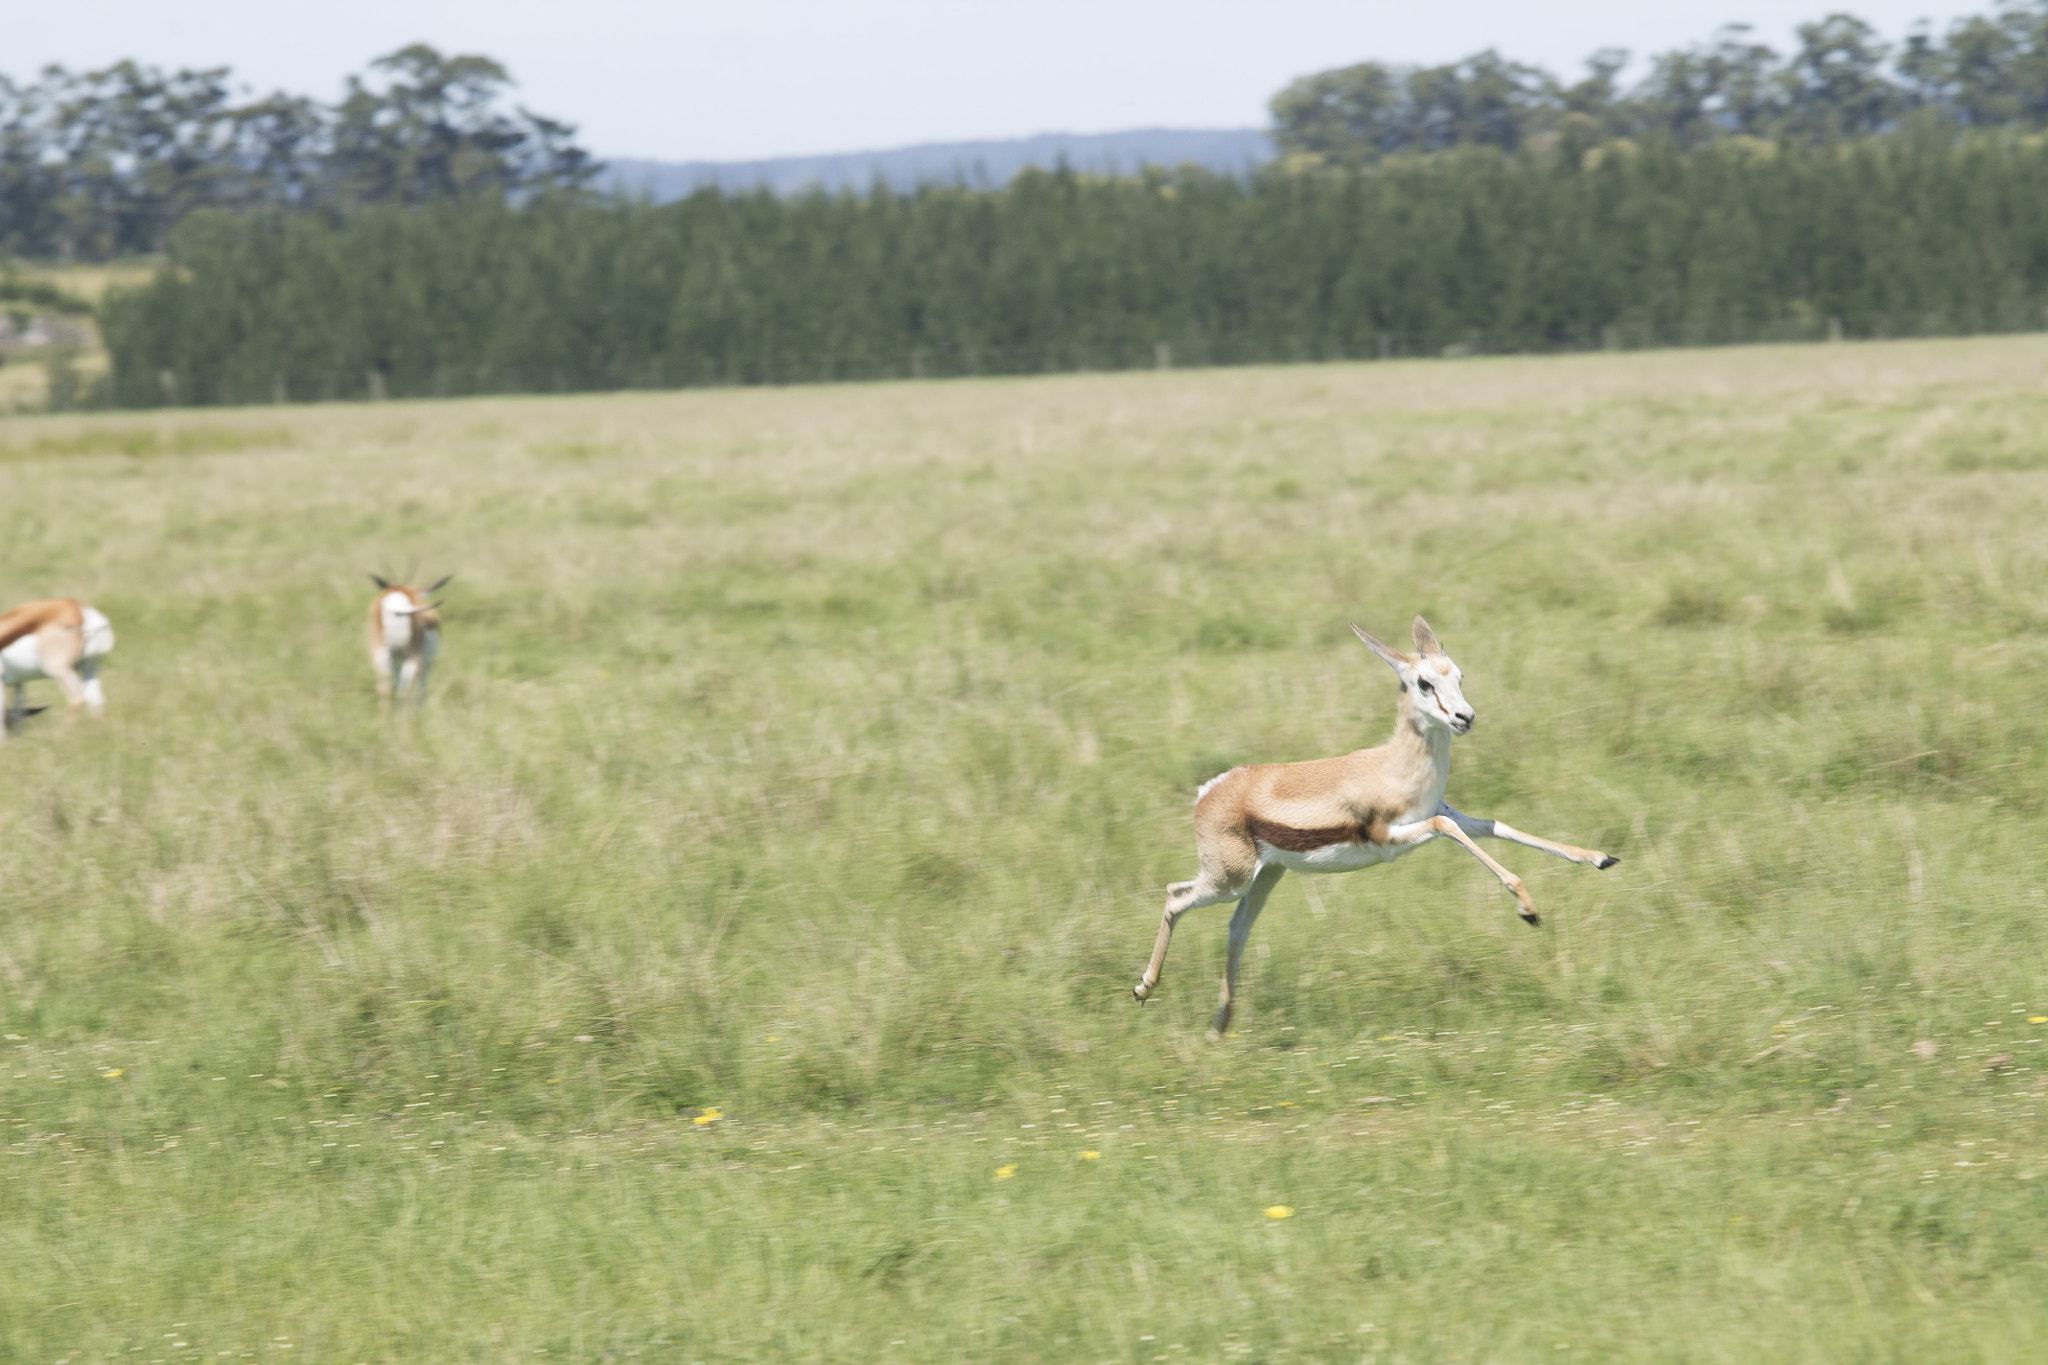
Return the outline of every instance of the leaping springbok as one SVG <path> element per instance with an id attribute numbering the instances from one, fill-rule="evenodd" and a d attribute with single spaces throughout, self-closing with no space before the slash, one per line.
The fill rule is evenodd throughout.
<path id="1" fill-rule="evenodd" d="M 1236 767 L 1204 784 L 1198 791 L 1194 817 L 1200 865 L 1198 878 L 1171 885 L 1153 954 L 1133 992 L 1141 1005 L 1158 987 L 1171 934 L 1179 917 L 1193 909 L 1235 899 L 1221 1000 L 1208 1037 L 1220 1039 L 1232 1016 L 1236 980 L 1245 943 L 1271 891 L 1289 868 L 1308 873 L 1339 873 L 1387 863 L 1435 837 L 1455 839 L 1492 871 L 1515 897 L 1521 917 L 1532 926 L 1540 922 L 1536 907 L 1520 879 L 1476 846 L 1474 838 L 1499 838 L 1604 869 L 1619 861 L 1613 856 L 1524 834 L 1502 822 L 1465 816 L 1444 802 L 1452 736 L 1470 731 L 1476 715 L 1461 693 L 1461 674 L 1420 615 L 1412 623 L 1417 654 L 1399 652 L 1354 625 L 1357 636 L 1397 673 L 1400 683 L 1397 724 L 1388 743 L 1333 759 Z"/>
<path id="2" fill-rule="evenodd" d="M 67 733 L 82 708 L 97 718 L 104 713 L 104 693 L 98 678 L 99 661 L 113 648 L 115 634 L 103 613 L 74 599 L 62 598 L 29 602 L 0 615 L 0 686 L 10 692 L 0 724 L 0 739 L 39 709 L 26 707 L 26 683 L 40 678 L 54 681 L 66 697 L 67 710 L 63 731 Z"/>
<path id="3" fill-rule="evenodd" d="M 369 630 L 370 658 L 377 677 L 377 691 L 383 709 L 389 713 L 395 693 L 401 700 L 410 691 L 415 708 L 424 702 L 428 679 L 439 644 L 438 602 L 428 600 L 454 577 L 447 574 L 424 590 L 390 582 L 382 576 L 370 574 L 379 591 L 371 606 Z"/>

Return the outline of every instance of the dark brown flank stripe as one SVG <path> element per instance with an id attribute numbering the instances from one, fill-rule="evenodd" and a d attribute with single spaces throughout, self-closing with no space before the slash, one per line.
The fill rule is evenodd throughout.
<path id="1" fill-rule="evenodd" d="M 64 618 L 75 613 L 65 611 L 65 607 L 74 605 L 67 599 L 49 599 L 44 601 L 29 603 L 0 614 L 0 649 L 4 649 L 26 635 L 36 632 L 46 625 L 56 625 L 62 628 L 78 629 L 84 618 L 79 612 L 79 623 Z M 29 609 L 44 608 L 40 612 Z"/>
<path id="2" fill-rule="evenodd" d="M 1357 843 L 1378 843 L 1383 840 L 1387 829 L 1387 820 L 1375 813 L 1368 821 L 1314 829 L 1301 829 L 1270 822 L 1255 816 L 1246 815 L 1247 830 L 1254 838 L 1282 851 L 1305 852 L 1338 844 Z"/>

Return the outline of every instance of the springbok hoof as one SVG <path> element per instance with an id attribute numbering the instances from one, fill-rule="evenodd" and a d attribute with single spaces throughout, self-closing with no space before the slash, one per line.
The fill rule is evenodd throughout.
<path id="1" fill-rule="evenodd" d="M 1132 988 L 1132 993 L 1137 1003 L 1142 1007 L 1148 998 L 1152 988 L 1141 981 Z"/>
<path id="2" fill-rule="evenodd" d="M 1207 1041 L 1212 1044 L 1220 1043 L 1224 1036 L 1222 1032 L 1217 1029 L 1212 1027 L 1206 1031 L 1205 1036 Z"/>
<path id="3" fill-rule="evenodd" d="M 1532 910 L 1518 912 L 1521 918 L 1532 927 L 1540 926 L 1540 915 Z"/>
<path id="4" fill-rule="evenodd" d="M 1604 870 L 1616 864 L 1621 860 L 1617 857 L 1612 855 L 1603 855 L 1595 866 L 1599 869 Z"/>

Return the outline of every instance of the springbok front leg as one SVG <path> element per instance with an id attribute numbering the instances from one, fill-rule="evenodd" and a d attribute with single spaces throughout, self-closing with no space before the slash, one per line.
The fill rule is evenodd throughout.
<path id="1" fill-rule="evenodd" d="M 433 651 L 423 647 L 416 655 L 412 666 L 411 683 L 412 702 L 415 708 L 423 707 L 426 697 L 429 679 L 433 664 Z"/>
<path id="2" fill-rule="evenodd" d="M 1394 826 L 1388 832 L 1386 844 L 1400 846 L 1425 842 L 1436 837 L 1448 837 L 1459 843 L 1493 873 L 1516 898 L 1520 917 L 1532 925 L 1540 924 L 1540 917 L 1533 901 L 1519 877 L 1504 867 L 1482 850 L 1456 821 L 1447 816 L 1439 815 L 1425 820 Z"/>
<path id="3" fill-rule="evenodd" d="M 9 732 L 19 730 L 26 720 L 48 709 L 48 706 L 29 706 L 25 682 L 18 682 L 9 689 L 9 699 L 4 712 L 4 721 L 0 721 L 0 739 L 4 739 Z"/>
<path id="4" fill-rule="evenodd" d="M 1230 924 L 1226 968 L 1219 1005 L 1208 1034 L 1210 1042 L 1221 1041 L 1233 1013 L 1235 987 L 1243 951 L 1251 931 L 1273 888 L 1284 877 L 1285 867 L 1278 864 L 1262 864 L 1238 903 Z"/>
<path id="5" fill-rule="evenodd" d="M 392 666 L 388 650 L 378 649 L 372 652 L 372 663 L 376 681 L 376 690 L 380 708 L 384 714 L 389 715 L 392 709 Z"/>
<path id="6" fill-rule="evenodd" d="M 416 651 L 408 655 L 398 669 L 394 692 L 398 704 L 411 703 L 416 710 L 420 700 L 419 682 L 421 675 L 421 657 Z"/>
<path id="7" fill-rule="evenodd" d="M 1549 840 L 1519 831 L 1500 821 L 1468 817 L 1443 802 L 1438 813 L 1454 820 L 1466 834 L 1479 838 L 1496 838 L 1547 852 L 1576 863 L 1591 865 L 1603 870 L 1619 862 L 1618 857 Z"/>

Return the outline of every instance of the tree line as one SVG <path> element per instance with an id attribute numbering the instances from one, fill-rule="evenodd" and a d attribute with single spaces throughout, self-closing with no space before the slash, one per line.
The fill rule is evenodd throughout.
<path id="1" fill-rule="evenodd" d="M 169 72 L 128 61 L 87 73 L 52 67 L 21 84 L 0 74 L 0 255 L 92 260 L 164 249 L 173 224 L 197 209 L 316 212 L 335 219 L 373 205 L 524 199 L 586 187 L 599 169 L 566 124 L 510 103 L 511 78 L 495 60 L 414 45 L 375 61 L 331 106 L 301 95 L 239 93 L 226 68 Z M 1963 18 L 1938 35 L 1924 25 L 1892 44 L 1856 16 L 1841 13 L 1798 27 L 1796 50 L 1780 54 L 1737 25 L 1702 43 L 1650 57 L 1646 76 L 1624 89 L 1625 52 L 1600 50 L 1576 82 L 1489 51 L 1436 68 L 1363 63 L 1302 77 L 1270 102 L 1276 143 L 1298 164 L 1350 166 L 1474 145 L 1509 151 L 1560 144 L 1568 154 L 1614 139 L 1667 139 L 1683 149 L 1734 136 L 1804 142 L 1839 141 L 1926 125 L 1961 130 L 2048 128 L 2048 0 L 2008 1 L 1989 13 Z"/>
<path id="2" fill-rule="evenodd" d="M 149 288 L 113 297 L 102 311 L 118 402 L 140 405 L 748 383 L 1818 338 L 2040 329 L 2048 302 L 2048 140 L 1993 131 L 1959 137 L 1923 133 L 1816 146 L 1727 140 L 1685 150 L 1669 140 L 1614 145 L 1578 159 L 1473 146 L 1356 169 L 1300 173 L 1280 167 L 1248 179 L 1188 172 L 1119 179 L 1030 171 L 997 192 L 933 186 L 911 195 L 726 196 L 711 190 L 670 206 L 565 200 L 369 208 L 341 222 L 303 213 L 194 214 L 173 234 L 170 267 Z"/>
<path id="3" fill-rule="evenodd" d="M 72 72 L 54 65 L 24 84 L 0 75 L 0 253 L 49 259 L 92 260 L 164 250 L 174 225 L 195 210 L 302 211 L 339 216 L 372 204 L 422 204 L 481 199 L 507 200 L 582 186 L 599 168 L 576 143 L 571 126 L 508 104 L 510 78 L 489 57 L 445 54 L 417 44 L 377 60 L 332 106 L 294 95 L 238 96 L 226 68 L 170 72 L 126 61 L 100 71 Z"/>
<path id="4" fill-rule="evenodd" d="M 309 153 L 264 160 L 246 144 L 174 214 L 160 203 L 140 216 L 167 263 L 149 287 L 110 296 L 99 316 L 113 363 L 105 400 L 143 405 L 716 384 L 2034 329 L 2048 316 L 2048 0 L 1883 44 L 1856 19 L 1839 14 L 1800 29 L 1801 49 L 1784 58 L 1736 33 L 1654 60 L 1643 83 L 1621 91 L 1617 54 L 1597 56 L 1588 80 L 1571 87 L 1488 54 L 1428 72 L 1359 66 L 1301 81 L 1274 101 L 1288 156 L 1248 177 L 1159 170 L 1128 179 L 1030 171 L 1003 188 L 780 197 L 707 191 L 663 207 L 582 191 L 591 164 L 562 125 L 503 108 L 504 73 L 491 62 L 407 48 L 320 117 Z M 114 159 L 138 203 L 154 159 Z"/>
<path id="5" fill-rule="evenodd" d="M 1313 162 L 1358 166 L 1392 156 L 1481 144 L 1511 151 L 1549 140 L 1580 148 L 1616 138 L 1663 137 L 1684 148 L 1734 136 L 1812 143 L 1867 137 L 1919 125 L 1961 130 L 2048 128 L 2048 0 L 2008 1 L 1989 13 L 1961 18 L 1939 36 L 1923 24 L 1897 43 L 1887 43 L 1869 23 L 1843 12 L 1796 27 L 1797 49 L 1783 54 L 1757 40 L 1748 25 L 1727 26 L 1709 41 L 1651 57 L 1646 75 L 1631 88 L 1620 82 L 1630 54 L 1614 48 L 1595 52 L 1576 82 L 1488 50 L 1452 64 L 1417 68 L 1367 62 L 1304 76 L 1270 101 L 1276 139 L 1285 154 Z"/>

